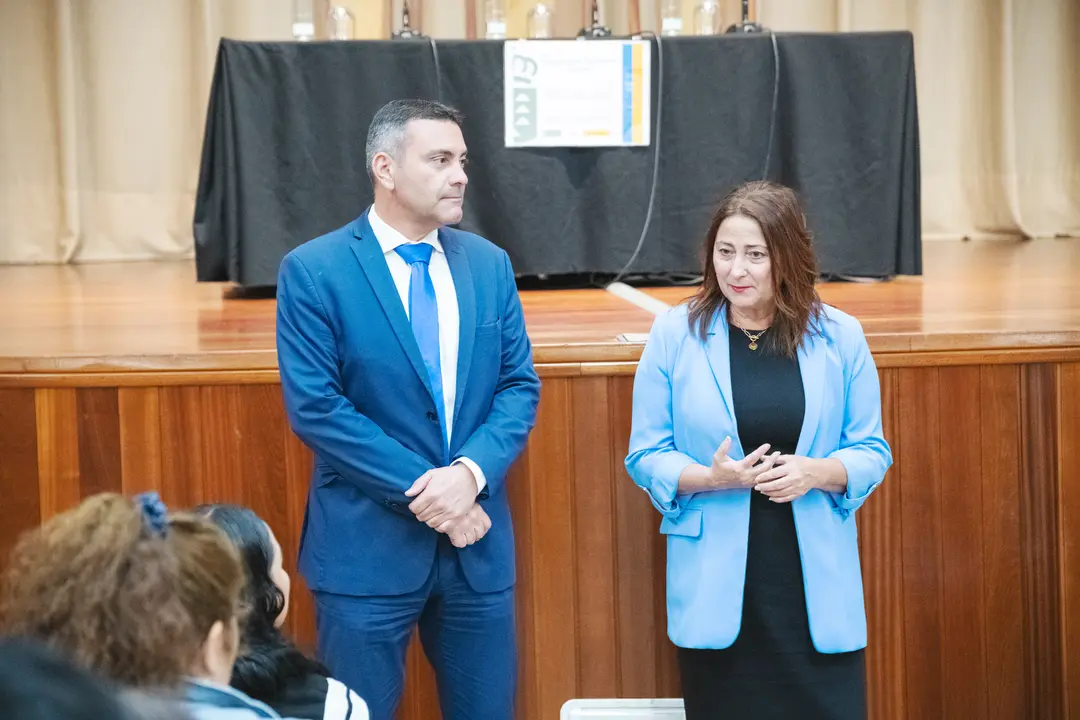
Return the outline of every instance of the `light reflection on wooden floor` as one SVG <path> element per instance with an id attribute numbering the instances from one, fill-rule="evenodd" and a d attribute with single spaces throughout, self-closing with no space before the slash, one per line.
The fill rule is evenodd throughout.
<path id="1" fill-rule="evenodd" d="M 225 300 L 221 284 L 197 284 L 192 261 L 61 266 L 0 266 L 0 373 L 98 368 L 155 369 L 274 368 L 276 361 L 274 350 L 274 300 Z M 860 318 L 875 352 L 1033 347 L 1080 347 L 1080 239 L 1027 241 L 928 242 L 924 246 L 924 275 L 874 284 L 835 283 L 819 286 L 824 300 Z M 602 290 L 525 291 L 521 297 L 538 362 L 571 358 L 580 361 L 626 360 L 634 357 L 639 348 L 615 341 L 619 334 L 648 332 L 653 315 Z M 671 304 L 680 301 L 694 290 L 685 288 L 647 288 L 649 294 Z"/>

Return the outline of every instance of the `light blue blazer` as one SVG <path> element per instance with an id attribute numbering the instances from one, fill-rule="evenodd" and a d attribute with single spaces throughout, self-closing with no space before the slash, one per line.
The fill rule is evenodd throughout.
<path id="1" fill-rule="evenodd" d="M 716 313 L 705 344 L 689 330 L 685 303 L 656 319 L 636 372 L 633 397 L 632 429 L 626 466 L 633 481 L 645 491 L 663 516 L 659 531 L 667 536 L 667 602 L 669 638 L 679 647 L 721 649 L 733 644 L 740 630 L 746 568 L 751 490 L 724 490 L 686 494 L 677 493 L 678 477 L 689 463 L 708 465 L 726 435 L 732 438 L 731 458 L 744 458 L 733 409 L 726 312 Z M 792 504 L 801 557 L 810 631 L 814 647 L 825 654 L 852 651 L 866 646 L 866 620 L 854 513 L 881 482 L 893 459 L 882 434 L 880 388 L 876 368 L 858 320 L 826 305 L 819 328 L 808 333 L 798 354 L 805 395 L 805 415 L 797 447 L 797 455 L 842 460 L 848 475 L 848 490 L 842 494 L 812 490 Z"/>

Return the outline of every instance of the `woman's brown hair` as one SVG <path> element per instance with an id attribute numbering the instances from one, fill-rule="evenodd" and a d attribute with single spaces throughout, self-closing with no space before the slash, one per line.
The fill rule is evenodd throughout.
<path id="1" fill-rule="evenodd" d="M 161 515 L 154 521 L 131 500 L 115 494 L 99 494 L 24 535 L 12 553 L 0 596 L 0 628 L 5 634 L 34 639 L 55 648 L 78 663 L 120 683 L 138 687 L 176 686 L 198 663 L 202 644 L 215 623 L 221 620 L 228 628 L 240 614 L 244 575 L 237 553 L 224 534 L 209 521 L 190 514 Z"/>
<path id="2" fill-rule="evenodd" d="M 689 302 L 688 316 L 691 331 L 704 341 L 714 317 L 725 307 L 725 301 L 713 263 L 714 248 L 718 231 L 724 220 L 731 216 L 740 215 L 756 221 L 763 233 L 769 254 L 776 307 L 776 314 L 765 340 L 765 350 L 794 357 L 805 336 L 820 320 L 821 302 L 815 287 L 818 274 L 810 236 L 798 198 L 790 188 L 767 181 L 753 181 L 736 188 L 723 199 L 713 216 L 703 244 L 703 282 L 699 291 Z"/>

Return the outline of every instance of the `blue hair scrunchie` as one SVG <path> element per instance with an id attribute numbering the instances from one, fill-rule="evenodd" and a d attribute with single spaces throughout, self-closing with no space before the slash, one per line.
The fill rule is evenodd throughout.
<path id="1" fill-rule="evenodd" d="M 136 507 L 140 510 L 145 524 L 154 534 L 162 537 L 166 534 L 168 509 L 160 498 L 157 492 L 151 492 L 140 493 L 134 498 Z"/>

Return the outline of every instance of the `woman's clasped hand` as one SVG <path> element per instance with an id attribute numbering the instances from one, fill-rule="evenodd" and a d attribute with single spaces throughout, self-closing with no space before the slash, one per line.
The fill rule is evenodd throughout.
<path id="1" fill-rule="evenodd" d="M 726 489 L 749 488 L 764 494 L 776 503 L 791 502 L 815 487 L 815 475 L 813 471 L 814 459 L 792 455 L 783 455 L 778 452 L 769 453 L 771 445 L 765 443 L 738 461 L 729 456 L 732 442 L 730 437 L 726 437 L 713 456 L 711 466 L 712 485 L 714 489 Z"/>
<path id="2" fill-rule="evenodd" d="M 780 453 L 767 454 L 770 448 L 770 444 L 763 444 L 739 461 L 729 457 L 732 442 L 730 437 L 726 437 L 713 456 L 711 466 L 711 478 L 715 489 L 753 488 L 757 484 L 759 475 L 771 469 Z"/>

